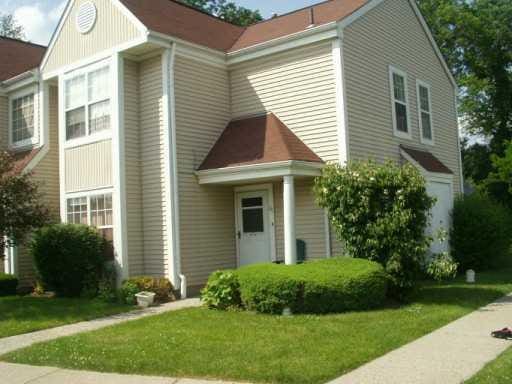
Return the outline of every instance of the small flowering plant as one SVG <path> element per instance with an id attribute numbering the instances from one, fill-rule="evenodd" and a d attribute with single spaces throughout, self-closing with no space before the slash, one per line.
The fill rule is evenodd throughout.
<path id="1" fill-rule="evenodd" d="M 394 295 L 401 300 L 406 297 L 414 287 L 431 240 L 425 233 L 429 217 L 429 211 L 435 201 L 427 195 L 425 181 L 423 177 L 417 169 L 408 164 L 401 166 L 391 161 L 381 164 L 371 161 L 350 163 L 346 166 L 331 164 L 325 167 L 321 177 L 316 179 L 314 189 L 317 203 L 328 211 L 331 223 L 336 232 L 337 238 L 345 244 L 345 248 L 350 256 L 376 261 L 383 265 L 391 278 Z"/>

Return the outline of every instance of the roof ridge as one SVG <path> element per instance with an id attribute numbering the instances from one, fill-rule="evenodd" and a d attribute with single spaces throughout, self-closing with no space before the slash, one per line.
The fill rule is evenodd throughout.
<path id="1" fill-rule="evenodd" d="M 10 37 L 6 36 L 1 36 L 0 34 L 0 39 L 10 40 L 11 41 L 24 44 L 31 45 L 33 46 L 42 48 L 47 49 L 47 46 L 35 43 L 34 43 L 17 38 Z"/>
<path id="2" fill-rule="evenodd" d="M 225 23 L 239 28 L 243 30 L 244 30 L 248 27 L 243 27 L 223 19 L 218 16 L 215 15 L 201 9 L 195 7 L 191 5 L 184 3 L 180 0 L 167 0 L 169 1 L 177 4 L 184 7 L 203 14 L 220 21 Z"/>

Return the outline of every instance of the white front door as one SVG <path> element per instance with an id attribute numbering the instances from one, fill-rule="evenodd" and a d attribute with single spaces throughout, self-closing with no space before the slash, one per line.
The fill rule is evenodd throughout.
<path id="1" fill-rule="evenodd" d="M 427 234 L 433 237 L 434 239 L 430 249 L 432 253 L 441 253 L 449 250 L 448 237 L 441 243 L 437 238 L 437 234 L 441 228 L 448 232 L 450 231 L 451 219 L 450 214 L 453 207 L 453 198 L 451 184 L 447 183 L 432 181 L 427 181 L 427 193 L 431 196 L 436 198 L 437 200 L 431 211 L 431 223 L 427 230 Z"/>
<path id="2" fill-rule="evenodd" d="M 237 209 L 237 233 L 239 256 L 239 267 L 250 264 L 271 262 L 271 242 L 269 216 L 269 200 L 268 191 L 265 190 L 261 191 L 239 192 L 236 197 Z"/>

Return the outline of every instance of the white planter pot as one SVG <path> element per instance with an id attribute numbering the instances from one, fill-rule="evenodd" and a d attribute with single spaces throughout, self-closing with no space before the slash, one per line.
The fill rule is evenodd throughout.
<path id="1" fill-rule="evenodd" d="M 466 271 L 466 282 L 469 283 L 475 283 L 475 271 L 470 269 Z"/>
<path id="2" fill-rule="evenodd" d="M 151 292 L 147 292 L 143 291 L 143 292 L 138 293 L 134 296 L 136 297 L 138 306 L 142 308 L 146 308 L 153 304 L 154 303 L 155 293 Z"/>

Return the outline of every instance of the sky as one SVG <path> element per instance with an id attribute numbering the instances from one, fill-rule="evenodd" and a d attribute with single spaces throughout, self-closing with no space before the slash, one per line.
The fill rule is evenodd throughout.
<path id="1" fill-rule="evenodd" d="M 23 26 L 28 40 L 34 43 L 46 45 L 48 42 L 64 8 L 66 0 L 0 0 L 0 13 L 9 13 L 13 14 L 19 24 Z M 319 2 L 321 0 L 235 0 L 236 4 L 252 9 L 259 9 L 264 18 L 268 18 L 274 13 L 281 14 Z"/>

